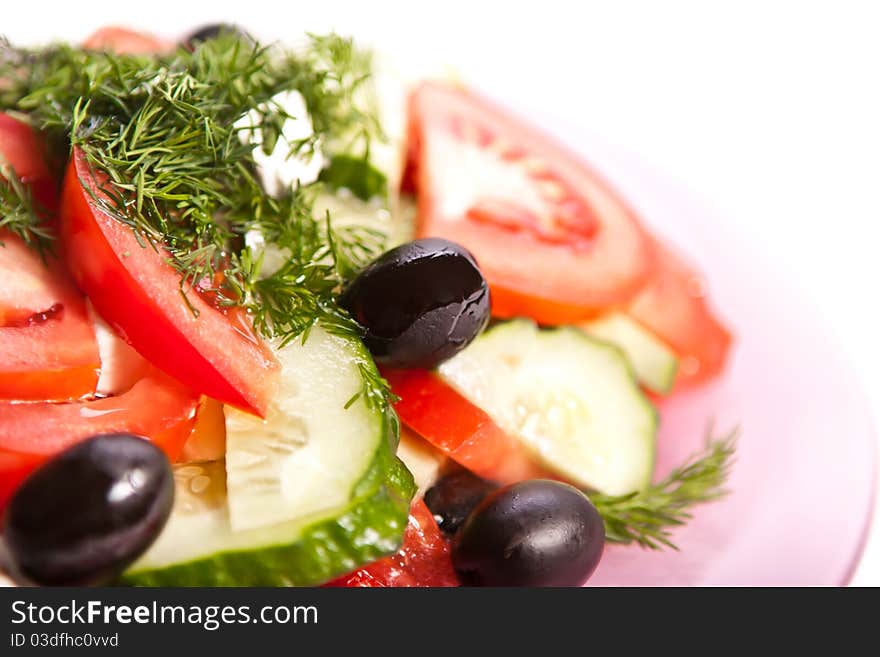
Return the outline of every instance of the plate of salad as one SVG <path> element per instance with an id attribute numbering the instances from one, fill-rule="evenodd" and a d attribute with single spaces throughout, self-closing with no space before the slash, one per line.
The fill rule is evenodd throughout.
<path id="1" fill-rule="evenodd" d="M 459 80 L 402 78 L 380 54 L 336 34 L 310 35 L 291 44 L 265 43 L 240 27 L 217 23 L 170 40 L 119 27 L 101 28 L 82 43 L 0 44 L 0 499 L 3 568 L 13 583 L 31 585 L 436 587 L 845 583 L 857 562 L 867 528 L 875 476 L 872 431 L 847 369 L 797 298 L 784 289 L 765 305 L 761 267 L 701 207 L 637 164 L 596 151 L 584 154 Z M 821 374 L 807 354 L 823 354 Z"/>

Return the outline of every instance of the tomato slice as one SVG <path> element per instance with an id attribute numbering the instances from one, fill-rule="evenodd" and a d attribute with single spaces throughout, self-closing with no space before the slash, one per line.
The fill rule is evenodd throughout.
<path id="1" fill-rule="evenodd" d="M 95 392 L 99 377 L 100 362 L 94 331 L 82 300 L 69 298 L 48 312 L 38 315 L 26 325 L 0 327 L 0 400 L 51 401 L 67 401 L 79 399 Z"/>
<path id="2" fill-rule="evenodd" d="M 274 390 L 278 364 L 266 346 L 255 334 L 243 316 L 224 313 L 191 289 L 184 299 L 180 287 L 180 276 L 167 261 L 168 255 L 162 248 L 142 247 L 132 229 L 100 209 L 90 193 L 83 189 L 81 180 L 89 182 L 93 194 L 99 194 L 94 176 L 79 149 L 74 149 L 62 190 L 61 219 L 61 237 L 69 265 L 77 282 L 86 293 L 101 316 L 142 355 L 153 364 L 199 392 L 242 409 L 264 415 Z"/>
<path id="3" fill-rule="evenodd" d="M 458 463 L 484 478 L 504 484 L 544 475 L 542 469 L 536 465 L 518 441 L 506 433 L 484 412 L 440 379 L 435 373 L 424 370 L 383 370 L 382 373 L 399 399 L 394 406 L 402 422 Z"/>
<path id="4" fill-rule="evenodd" d="M 704 282 L 689 265 L 668 249 L 657 246 L 658 257 L 656 271 L 651 280 L 629 305 L 628 314 L 668 344 L 677 354 L 680 360 L 676 386 L 686 386 L 704 381 L 716 375 L 724 369 L 732 342 L 732 334 L 713 313 L 706 298 Z"/>
<path id="5" fill-rule="evenodd" d="M 441 236 L 460 243 L 474 254 L 493 292 L 493 313 L 497 316 L 527 315 L 543 323 L 553 324 L 579 320 L 630 299 L 645 282 L 653 264 L 652 242 L 625 201 L 585 163 L 557 142 L 468 90 L 438 83 L 424 83 L 410 98 L 410 147 L 416 162 L 408 175 L 418 194 L 418 236 Z"/>
<path id="6" fill-rule="evenodd" d="M 95 392 L 100 362 L 95 332 L 82 297 L 73 287 L 61 265 L 49 256 L 45 260 L 18 237 L 5 230 L 0 230 L 0 400 L 39 400 L 66 401 L 76 399 Z M 4 178 L 13 175 L 28 187 L 49 221 L 57 208 L 57 184 L 49 165 L 42 140 L 28 125 L 0 112 L 0 167 Z"/>
<path id="7" fill-rule="evenodd" d="M 143 55 L 167 52 L 173 49 L 174 43 L 146 33 L 140 32 L 117 26 L 107 26 L 97 30 L 86 39 L 82 44 L 85 49 L 111 51 L 118 54 L 124 54 Z"/>
<path id="8" fill-rule="evenodd" d="M 7 231 L 0 230 L 0 326 L 4 326 L 23 321 L 33 314 L 50 309 L 66 291 L 66 285 L 37 255 L 20 240 Z M 32 194 L 37 195 L 36 187 L 41 189 L 40 201 L 48 213 L 57 209 L 57 197 L 55 180 L 47 163 L 44 145 L 38 135 L 26 124 L 6 114 L 0 113 L 0 184 L 4 184 L 4 178 L 11 176 L 30 188 Z"/>
<path id="9" fill-rule="evenodd" d="M 69 293 L 70 283 L 56 270 L 51 269 L 37 252 L 29 247 L 18 237 L 4 230 L 0 230 L 0 284 L 0 327 L 26 323 L 31 316 L 50 309 Z"/>
<path id="10" fill-rule="evenodd" d="M 29 187 L 34 197 L 48 214 L 52 214 L 57 208 L 57 177 L 53 175 L 46 146 L 40 136 L 27 124 L 4 113 L 0 113 L 0 167 L 9 166 L 16 178 Z"/>
<path id="11" fill-rule="evenodd" d="M 418 500 L 412 505 L 402 547 L 397 554 L 381 559 L 325 585 L 332 587 L 453 587 L 459 585 L 451 560 L 449 544 L 442 535 L 432 514 L 422 500 Z"/>
<path id="12" fill-rule="evenodd" d="M 60 404 L 48 403 L 0 403 L 0 508 L 29 473 L 53 455 L 78 442 L 94 435 L 118 432 L 128 432 L 147 437 L 165 451 L 172 460 L 176 459 L 192 429 L 199 400 L 198 395 L 159 371 L 153 371 L 123 395 L 84 402 Z"/>

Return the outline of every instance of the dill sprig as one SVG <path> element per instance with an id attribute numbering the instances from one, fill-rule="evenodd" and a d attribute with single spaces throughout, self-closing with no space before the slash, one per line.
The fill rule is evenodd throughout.
<path id="1" fill-rule="evenodd" d="M 284 343 L 306 336 L 316 323 L 338 334 L 360 336 L 360 327 L 336 302 L 341 289 L 362 263 L 380 252 L 383 244 L 366 230 L 333 227 L 327 216 L 314 217 L 313 208 L 321 183 L 284 190 L 277 198 L 267 194 L 259 180 L 253 151 L 257 142 L 269 153 L 282 138 L 284 125 L 292 116 L 274 99 L 284 91 L 301 93 L 314 131 L 310 135 L 288 145 L 289 156 L 308 157 L 319 148 L 328 156 L 368 157 L 371 140 L 382 137 L 369 85 L 371 66 L 369 54 L 338 35 L 313 36 L 297 51 L 262 45 L 229 34 L 163 56 L 140 56 L 91 51 L 62 44 L 32 51 L 0 43 L 0 109 L 18 111 L 47 136 L 63 158 L 71 146 L 82 149 L 92 173 L 83 185 L 108 214 L 132 227 L 145 248 L 162 246 L 181 275 L 181 293 L 185 295 L 208 291 L 219 304 L 245 306 L 261 334 Z M 365 401 L 390 413 L 391 393 L 386 383 L 369 368 L 362 368 Z M 283 265 L 273 272 L 263 272 L 263 255 L 248 248 L 246 235 L 257 230 L 269 248 L 284 255 Z M 22 219 L 7 220 L 21 231 L 28 226 Z M 27 211 L 23 198 L 15 200 L 21 207 L 15 218 Z"/>
<path id="2" fill-rule="evenodd" d="M 691 518 L 690 509 L 699 504 L 717 499 L 727 494 L 723 487 L 729 474 L 735 449 L 737 432 L 733 431 L 721 439 L 709 439 L 704 449 L 687 460 L 685 464 L 669 473 L 664 479 L 638 492 L 621 496 L 611 496 L 599 494 L 590 495 L 591 500 L 602 516 L 605 524 L 606 538 L 609 542 L 627 544 L 636 543 L 645 548 L 658 549 L 665 547 L 678 549 L 671 540 L 671 530 L 688 522 Z"/>
<path id="3" fill-rule="evenodd" d="M 25 243 L 43 253 L 51 249 L 52 232 L 46 227 L 44 220 L 46 213 L 31 193 L 29 187 L 22 183 L 10 165 L 0 155 L 0 231 L 4 230 L 21 238 Z M 2 247 L 2 238 L 0 238 L 0 247 Z"/>

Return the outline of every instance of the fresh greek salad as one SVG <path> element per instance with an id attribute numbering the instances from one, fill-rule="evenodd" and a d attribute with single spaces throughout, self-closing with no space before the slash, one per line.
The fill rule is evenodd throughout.
<path id="1" fill-rule="evenodd" d="M 21 585 L 314 586 L 579 586 L 588 581 L 610 542 L 646 549 L 676 548 L 674 530 L 688 520 L 693 506 L 721 497 L 734 454 L 734 435 L 708 435 L 704 450 L 659 479 L 654 472 L 655 441 L 664 398 L 720 375 L 731 347 L 731 334 L 709 305 L 701 277 L 674 250 L 648 231 L 631 206 L 582 158 L 512 113 L 453 80 L 403 80 L 390 62 L 339 35 L 309 35 L 289 45 L 265 44 L 237 26 L 211 24 L 174 42 L 122 28 L 102 28 L 83 43 L 24 47 L 0 41 L 0 493 L 2 569 Z"/>

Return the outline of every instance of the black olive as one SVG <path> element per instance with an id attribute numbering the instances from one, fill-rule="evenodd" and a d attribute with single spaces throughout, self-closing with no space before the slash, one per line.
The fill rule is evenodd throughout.
<path id="1" fill-rule="evenodd" d="M 445 239 L 427 238 L 403 244 L 387 252 L 365 268 L 351 283 L 341 297 L 342 304 L 366 330 L 365 342 L 378 363 L 391 367 L 430 369 L 457 353 L 471 342 L 484 328 L 489 318 L 490 300 L 487 284 L 472 255 L 462 247 Z"/>
<path id="2" fill-rule="evenodd" d="M 604 548 L 604 529 L 601 515 L 585 495 L 572 486 L 549 480 L 531 480 L 507 486 L 486 497 L 473 511 L 459 531 L 452 545 L 453 564 L 463 584 L 481 586 L 579 586 L 586 582 L 598 564 Z"/>
<path id="3" fill-rule="evenodd" d="M 424 501 L 438 523 L 439 528 L 446 534 L 450 536 L 455 534 L 476 505 L 480 502 L 490 493 L 497 489 L 498 485 L 482 478 L 463 468 L 459 468 L 443 475 L 424 495 Z"/>
<path id="4" fill-rule="evenodd" d="M 198 43 L 210 40 L 226 34 L 236 36 L 246 41 L 253 41 L 253 38 L 241 28 L 233 24 L 223 23 L 216 23 L 206 25 L 190 33 L 183 41 L 184 45 L 189 49 L 193 49 Z"/>
<path id="5" fill-rule="evenodd" d="M 145 551 L 158 535 L 170 514 L 174 495 L 173 472 L 163 452 L 145 439 L 129 434 L 112 434 L 90 438 L 60 453 L 30 475 L 14 494 L 7 507 L 4 520 L 4 539 L 15 573 L 26 582 L 49 585 L 98 585 L 112 580 Z"/>

